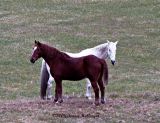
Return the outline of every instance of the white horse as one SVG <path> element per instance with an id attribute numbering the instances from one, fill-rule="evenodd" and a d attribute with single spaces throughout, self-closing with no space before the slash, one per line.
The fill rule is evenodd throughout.
<path id="1" fill-rule="evenodd" d="M 103 59 L 107 59 L 107 58 L 111 60 L 112 65 L 116 64 L 115 63 L 116 55 L 116 48 L 118 41 L 114 42 L 107 41 L 107 43 L 101 44 L 92 48 L 90 48 L 80 51 L 82 52 L 76 53 L 72 53 L 64 52 L 67 54 L 72 57 L 77 58 L 75 57 L 80 57 L 90 55 L 94 55 L 98 57 Z M 53 83 L 54 79 L 51 75 L 50 73 L 50 69 L 46 62 L 43 59 L 42 63 L 41 72 L 41 98 L 44 99 L 45 99 L 46 96 L 47 99 L 51 99 L 52 97 L 51 91 L 52 85 L 52 81 Z M 91 99 L 91 84 L 89 80 L 89 79 L 86 78 L 86 97 L 89 99 Z"/>

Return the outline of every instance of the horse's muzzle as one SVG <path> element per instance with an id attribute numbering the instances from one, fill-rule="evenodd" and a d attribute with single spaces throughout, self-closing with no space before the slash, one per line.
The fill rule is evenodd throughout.
<path id="1" fill-rule="evenodd" d="M 111 61 L 112 65 L 114 66 L 115 65 L 115 61 Z"/>
<path id="2" fill-rule="evenodd" d="M 35 61 L 32 57 L 30 60 L 31 63 L 35 63 Z"/>

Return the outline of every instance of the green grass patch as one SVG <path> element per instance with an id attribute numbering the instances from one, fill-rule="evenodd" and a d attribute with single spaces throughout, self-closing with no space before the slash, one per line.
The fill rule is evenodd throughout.
<path id="1" fill-rule="evenodd" d="M 120 0 L 93 2 L 89 0 L 85 1 L 53 1 L 49 0 L 45 1 L 39 0 L 33 1 L 31 0 L 27 1 L 1 1 L 0 25 L 1 25 L 0 33 L 1 61 L 0 59 L 1 69 L 1 76 L 0 80 L 2 84 L 9 83 L 24 83 L 30 81 L 39 81 L 39 76 L 41 61 L 39 61 L 34 65 L 29 64 L 29 57 L 31 53 L 33 43 L 35 39 L 41 41 L 46 42 L 64 51 L 74 52 L 78 52 L 83 49 L 94 46 L 98 44 L 106 42 L 106 38 L 113 41 L 120 40 L 117 49 L 117 62 L 116 67 L 112 67 L 108 60 L 110 75 L 113 76 L 110 80 L 112 84 L 108 87 L 110 92 L 118 92 L 122 93 L 127 92 L 133 93 L 139 91 L 155 91 L 159 92 L 158 88 L 159 86 L 159 78 L 158 80 L 160 66 L 159 63 L 159 29 L 158 31 L 159 23 L 159 12 L 158 14 L 159 6 L 159 1 L 153 0 L 154 1 L 146 0 L 141 1 L 139 0 L 124 1 Z M 75 93 L 79 93 L 80 89 L 74 89 L 69 92 L 70 88 L 66 88 L 68 93 L 75 91 Z M 68 84 L 64 84 L 65 88 L 68 85 L 75 86 L 79 84 L 77 83 L 73 84 L 67 81 Z M 144 85 L 142 86 L 136 86 L 137 83 Z M 82 84 L 84 89 L 86 84 Z M 39 87 L 35 87 L 37 91 Z M 27 88 L 29 86 L 23 85 Z M 155 82 L 156 86 L 154 87 Z"/>

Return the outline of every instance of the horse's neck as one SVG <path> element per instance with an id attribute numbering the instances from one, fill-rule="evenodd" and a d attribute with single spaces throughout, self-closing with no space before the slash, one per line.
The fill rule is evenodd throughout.
<path id="1" fill-rule="evenodd" d="M 108 57 L 108 43 L 104 43 L 106 44 L 102 44 L 92 48 L 92 52 L 93 51 L 96 53 L 97 57 L 101 58 L 102 59 L 107 59 Z"/>
<path id="2" fill-rule="evenodd" d="M 43 49 L 41 50 L 43 50 L 43 54 L 42 57 L 46 62 L 49 66 L 54 63 L 54 62 L 61 53 L 59 52 L 61 51 L 59 51 L 55 48 L 45 45 L 44 45 Z"/>

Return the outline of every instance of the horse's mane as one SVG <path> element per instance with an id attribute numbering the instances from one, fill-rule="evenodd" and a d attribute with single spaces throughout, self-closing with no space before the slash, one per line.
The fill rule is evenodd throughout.
<path id="1" fill-rule="evenodd" d="M 101 44 L 97 46 L 93 47 L 94 49 L 98 50 L 104 48 L 106 48 L 106 45 L 108 45 L 108 43 L 103 43 L 105 44 Z"/>
<path id="2" fill-rule="evenodd" d="M 49 57 L 56 57 L 54 56 L 59 57 L 60 56 L 62 58 L 69 58 L 70 56 L 63 52 L 58 50 L 57 48 L 50 46 L 46 44 L 42 44 L 45 49 L 45 50 L 48 56 L 49 54 Z"/>

